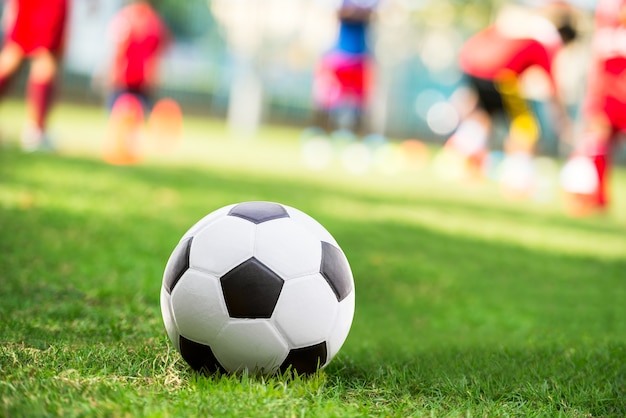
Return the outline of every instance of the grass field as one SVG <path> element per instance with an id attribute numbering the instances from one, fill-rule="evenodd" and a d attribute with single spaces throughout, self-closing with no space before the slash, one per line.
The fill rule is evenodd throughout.
<path id="1" fill-rule="evenodd" d="M 545 203 L 505 201 L 491 183 L 465 188 L 437 180 L 428 169 L 391 177 L 373 173 L 357 178 L 334 166 L 321 174 L 301 167 L 297 130 L 268 126 L 255 141 L 231 138 L 220 121 L 188 119 L 181 149 L 169 155 L 152 155 L 140 166 L 122 167 L 103 164 L 98 155 L 104 136 L 104 115 L 102 110 L 62 105 L 54 112 L 53 129 L 59 145 L 59 154 L 23 154 L 14 145 L 24 116 L 21 102 L 0 105 L 0 130 L 7 144 L 0 151 L 0 416 L 257 416 L 544 416 L 549 417 L 626 416 L 626 172 L 620 168 L 613 175 L 615 206 L 606 216 L 575 220 L 564 216 L 558 199 Z M 274 200 L 301 209 L 319 220 L 337 239 L 351 262 L 356 284 L 356 313 L 351 332 L 341 352 L 325 370 L 311 377 L 202 376 L 191 371 L 167 341 L 158 304 L 162 273 L 169 254 L 186 229 L 207 213 L 226 204 L 249 200 Z"/>

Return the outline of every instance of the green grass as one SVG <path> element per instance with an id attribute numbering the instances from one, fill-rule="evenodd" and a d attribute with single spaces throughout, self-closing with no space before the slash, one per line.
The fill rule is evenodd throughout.
<path id="1" fill-rule="evenodd" d="M 338 165 L 321 174 L 301 168 L 297 131 L 268 126 L 255 141 L 230 137 L 220 121 L 188 119 L 181 149 L 169 156 L 151 154 L 145 163 L 132 167 L 110 166 L 100 161 L 97 154 L 104 137 L 103 111 L 61 105 L 53 118 L 60 154 L 23 154 L 13 145 L 21 128 L 23 105 L 12 102 L 0 106 L 0 132 L 9 143 L 0 150 L 0 416 L 399 416 L 626 416 L 626 174 L 622 168 L 613 174 L 614 208 L 605 216 L 586 219 L 566 218 L 558 200 L 543 204 L 506 202 L 491 183 L 465 188 L 437 180 L 428 169 L 393 177 L 374 173 L 361 177 L 349 176 Z M 311 377 L 202 376 L 191 371 L 169 344 L 162 324 L 158 300 L 162 273 L 169 254 L 186 229 L 210 211 L 227 204 L 248 200 L 273 200 L 297 207 L 318 219 L 335 236 L 351 262 L 356 284 L 357 299 L 355 320 L 345 346 L 325 370 Z"/>

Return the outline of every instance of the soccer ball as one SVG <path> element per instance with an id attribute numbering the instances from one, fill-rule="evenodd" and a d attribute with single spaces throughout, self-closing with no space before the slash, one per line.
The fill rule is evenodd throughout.
<path id="1" fill-rule="evenodd" d="M 269 374 L 293 370 L 301 374 L 308 374 L 326 366 L 341 348 L 350 330 L 355 308 L 354 282 L 348 260 L 332 235 L 313 218 L 295 208 L 272 202 L 244 202 L 223 207 L 207 215 L 188 230 L 173 251 L 165 267 L 160 298 L 162 315 L 168 336 L 183 358 L 193 369 L 211 372 L 248 372 L 256 374 Z"/>

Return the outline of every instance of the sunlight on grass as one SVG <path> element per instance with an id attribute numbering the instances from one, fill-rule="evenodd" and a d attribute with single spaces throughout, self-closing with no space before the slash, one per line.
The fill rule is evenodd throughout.
<path id="1" fill-rule="evenodd" d="M 321 198 L 318 206 L 329 215 L 338 216 L 348 220 L 358 219 L 369 222 L 387 222 L 418 225 L 434 231 L 446 233 L 451 236 L 462 236 L 478 238 L 488 241 L 514 244 L 529 248 L 534 248 L 556 253 L 597 256 L 595 257 L 622 258 L 626 257 L 626 240 L 620 230 L 613 231 L 599 230 L 588 228 L 577 230 L 571 228 L 571 224 L 565 224 L 540 219 L 531 221 L 534 227 L 520 228 L 519 220 L 515 218 L 515 213 L 492 213 L 482 216 L 479 210 L 457 208 L 452 205 L 448 208 L 432 207 L 402 204 L 386 205 L 379 204 L 375 205 L 342 198 L 328 199 Z"/>

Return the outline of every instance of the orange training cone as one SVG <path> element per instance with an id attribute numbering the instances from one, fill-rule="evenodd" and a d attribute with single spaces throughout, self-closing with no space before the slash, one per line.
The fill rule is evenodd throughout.
<path id="1" fill-rule="evenodd" d="M 158 101 L 153 108 L 149 118 L 147 127 L 148 137 L 157 151 L 164 153 L 172 151 L 182 138 L 183 120 L 182 112 L 177 102 L 170 98 L 165 98 Z"/>
<path id="2" fill-rule="evenodd" d="M 103 153 L 104 160 L 111 164 L 120 165 L 131 165 L 136 164 L 142 160 L 142 151 L 140 141 L 144 118 L 142 104 L 134 95 L 126 94 L 119 97 L 116 101 L 111 112 L 108 124 L 107 131 Z"/>

